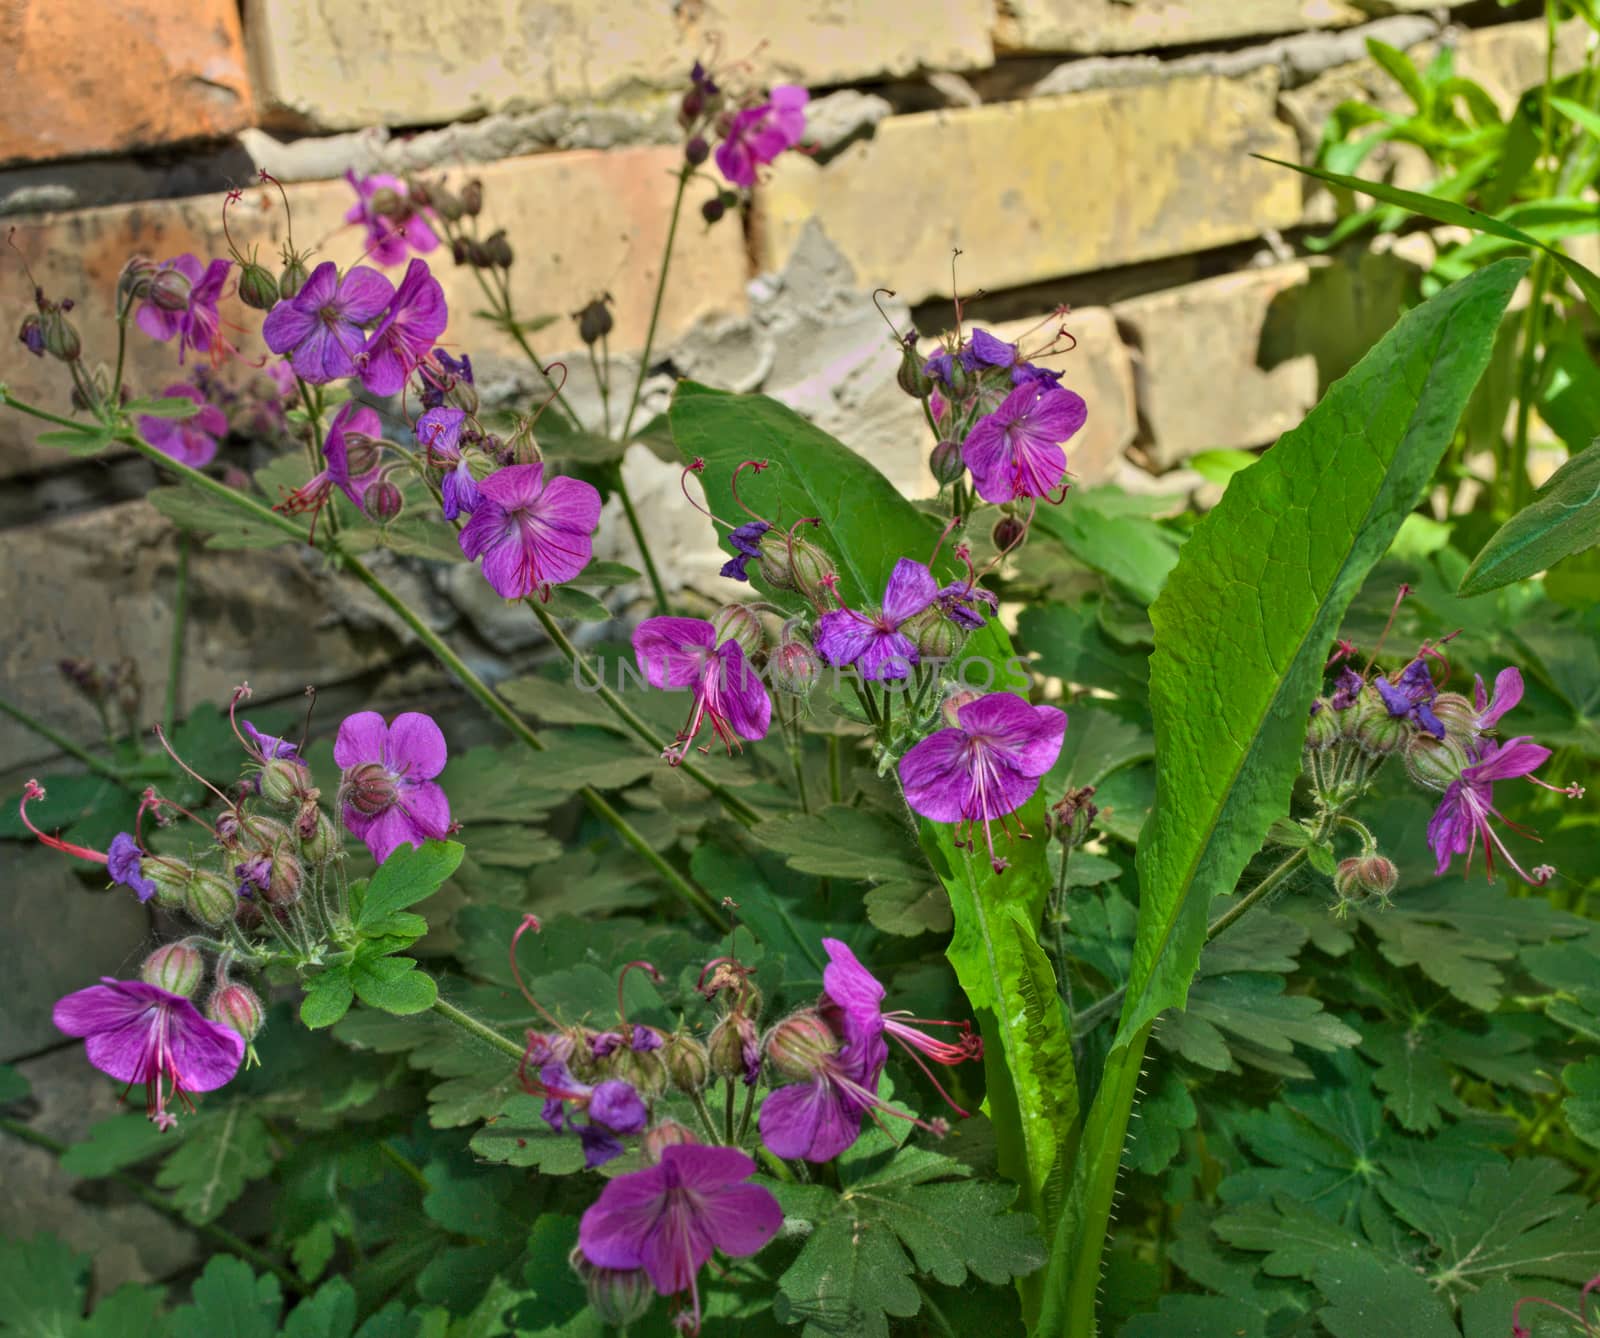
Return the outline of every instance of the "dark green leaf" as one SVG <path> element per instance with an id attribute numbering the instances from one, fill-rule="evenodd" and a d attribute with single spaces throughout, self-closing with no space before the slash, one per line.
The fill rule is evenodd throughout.
<path id="1" fill-rule="evenodd" d="M 432 977 L 418 969 L 415 960 L 402 957 L 359 957 L 349 968 L 349 979 L 356 995 L 363 1003 L 388 1013 L 404 1016 L 429 1010 L 437 996 L 437 986 Z"/>
<path id="2" fill-rule="evenodd" d="M 156 1183 L 169 1191 L 175 1204 L 195 1222 L 211 1222 L 243 1193 L 247 1183 L 272 1171 L 271 1139 L 262 1118 L 244 1105 L 237 1103 L 202 1111 L 190 1120 L 187 1138 L 161 1167 Z"/>
<path id="3" fill-rule="evenodd" d="M 345 1279 L 337 1278 L 326 1283 L 313 1295 L 300 1302 L 289 1315 L 282 1329 L 281 1338 L 349 1338 L 354 1330 L 357 1316 L 357 1301 L 355 1291 Z"/>
<path id="4" fill-rule="evenodd" d="M 245 1262 L 231 1256 L 214 1255 L 193 1287 L 193 1302 L 172 1313 L 172 1333 L 184 1335 L 203 1335 L 207 1338 L 273 1338 L 277 1335 L 281 1296 L 278 1280 L 270 1274 L 257 1278 Z"/>
<path id="5" fill-rule="evenodd" d="M 39 1234 L 30 1240 L 0 1239 L 0 1334 L 8 1338 L 55 1338 L 76 1333 L 91 1261 L 51 1235 Z"/>
<path id="6" fill-rule="evenodd" d="M 182 420 L 190 418 L 198 414 L 204 405 L 183 395 L 172 395 L 159 398 L 143 398 L 130 401 L 123 406 L 129 415 L 147 416 L 165 419 Z"/>
<path id="7" fill-rule="evenodd" d="M 28 1096 L 31 1086 L 26 1077 L 11 1064 L 0 1065 L 0 1107 L 22 1100 Z"/>
<path id="8" fill-rule="evenodd" d="M 459 842 L 429 840 L 419 847 L 399 846 L 379 868 L 367 885 L 355 926 L 366 937 L 414 933 L 415 916 L 398 917 L 396 913 L 436 892 L 459 865 L 465 849 Z"/>
<path id="9" fill-rule="evenodd" d="M 354 999 L 354 988 L 348 967 L 340 965 L 328 968 L 313 979 L 302 1000 L 300 1008 L 300 1020 L 307 1028 L 316 1029 L 328 1027 L 339 1021 L 348 1011 Z"/>
<path id="10" fill-rule="evenodd" d="M 276 547 L 296 541 L 295 536 L 268 522 L 256 519 L 191 484 L 154 488 L 147 495 L 147 500 L 182 529 L 211 536 L 205 546 L 216 549 L 247 549 Z"/>
<path id="11" fill-rule="evenodd" d="M 108 447 L 115 439 L 115 431 L 106 427 L 86 425 L 80 429 L 56 429 L 40 433 L 36 439 L 39 445 L 64 449 L 74 456 L 86 456 L 96 454 Z"/>
<path id="12" fill-rule="evenodd" d="M 1532 502 L 1503 525 L 1481 549 L 1461 582 L 1460 593 L 1465 596 L 1477 595 L 1532 576 L 1600 543 L 1600 440 L 1564 463 L 1538 492 Z"/>
<path id="13" fill-rule="evenodd" d="M 88 1139 L 70 1147 L 61 1157 L 60 1165 L 71 1174 L 88 1178 L 102 1177 L 140 1162 L 161 1152 L 170 1152 L 188 1135 L 188 1122 L 180 1122 L 176 1130 L 164 1133 L 142 1115 L 120 1114 L 101 1121 L 91 1128 Z"/>
<path id="14" fill-rule="evenodd" d="M 782 853 L 791 866 L 812 874 L 864 880 L 916 880 L 926 871 L 907 828 L 881 814 L 843 805 L 831 805 L 812 815 L 795 814 L 762 822 L 750 830 L 750 837 L 765 847 Z"/>
<path id="15" fill-rule="evenodd" d="M 913 936 L 928 932 L 943 934 L 949 931 L 952 921 L 949 897 L 943 887 L 912 881 L 886 882 L 869 890 L 863 900 L 868 919 L 877 928 L 886 933 L 904 936 Z"/>
<path id="16" fill-rule="evenodd" d="M 1592 1146 L 1600 1148 L 1600 1055 L 1591 1054 L 1581 1062 L 1567 1065 L 1562 1072 L 1562 1082 L 1569 1095 L 1563 1104 L 1568 1126 L 1575 1135 Z"/>

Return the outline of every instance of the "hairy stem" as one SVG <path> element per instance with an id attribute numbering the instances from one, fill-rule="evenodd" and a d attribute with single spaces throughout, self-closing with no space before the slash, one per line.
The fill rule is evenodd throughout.
<path id="1" fill-rule="evenodd" d="M 520 1065 L 524 1057 L 523 1047 L 516 1042 L 500 1034 L 442 998 L 437 996 L 431 1006 L 432 1011 L 447 1019 L 482 1042 L 514 1059 Z"/>
<path id="2" fill-rule="evenodd" d="M 623 476 L 620 460 L 615 470 L 615 490 L 622 504 L 626 520 L 639 552 L 650 583 L 658 614 L 668 614 L 670 607 L 662 580 L 647 541 L 635 507 Z"/>
<path id="3" fill-rule="evenodd" d="M 127 779 L 122 772 L 109 763 L 89 752 L 80 745 L 4 698 L 0 698 L 0 712 L 10 717 L 63 752 L 81 762 L 92 771 L 134 792 L 142 787 Z"/>
<path id="4" fill-rule="evenodd" d="M 678 179 L 645 341 L 628 408 L 622 420 L 621 440 L 628 440 L 649 368 L 670 268 L 672 252 L 687 185 L 693 169 L 686 164 L 679 172 Z"/>

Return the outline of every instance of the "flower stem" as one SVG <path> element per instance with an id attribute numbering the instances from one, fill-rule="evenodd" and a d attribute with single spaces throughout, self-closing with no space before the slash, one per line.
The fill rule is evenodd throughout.
<path id="1" fill-rule="evenodd" d="M 182 674 L 188 600 L 190 541 L 188 533 L 180 530 L 178 534 L 177 563 L 174 591 L 174 618 L 170 646 L 163 715 L 166 730 L 170 735 L 175 725 Z"/>
<path id="2" fill-rule="evenodd" d="M 620 460 L 615 469 L 615 490 L 622 504 L 626 520 L 644 565 L 652 590 L 658 613 L 665 615 L 671 611 L 661 578 L 647 542 L 640 520 L 623 476 Z"/>
<path id="3" fill-rule="evenodd" d="M 628 440 L 644 383 L 647 376 L 669 273 L 673 247 L 687 185 L 693 170 L 686 164 L 680 171 L 662 256 L 662 260 L 644 345 L 628 408 L 623 418 L 621 438 L 624 442 Z"/>
<path id="4" fill-rule="evenodd" d="M 91 430 L 92 425 L 80 420 L 65 417 L 18 399 L 7 390 L 0 388 L 0 405 L 8 406 L 35 418 L 82 432 Z"/>
<path id="5" fill-rule="evenodd" d="M 228 1229 L 215 1223 L 197 1222 L 190 1218 L 166 1196 L 132 1175 L 122 1171 L 114 1171 L 101 1177 L 122 1185 L 148 1206 L 187 1229 L 209 1237 L 228 1250 L 262 1270 L 270 1272 L 288 1289 L 299 1296 L 310 1290 L 298 1275 Z M 70 1149 L 67 1145 L 19 1121 L 0 1118 L 0 1129 L 21 1141 L 31 1144 L 60 1157 Z"/>
<path id="6" fill-rule="evenodd" d="M 440 997 L 436 997 L 431 1007 L 434 1012 L 450 1021 L 476 1038 L 521 1063 L 524 1056 L 523 1047 L 516 1042 L 500 1034 Z"/>
<path id="7" fill-rule="evenodd" d="M 127 779 L 121 771 L 88 751 L 72 740 L 34 717 L 5 698 L 0 697 L 0 713 L 5 714 L 98 774 L 134 792 L 142 788 Z"/>

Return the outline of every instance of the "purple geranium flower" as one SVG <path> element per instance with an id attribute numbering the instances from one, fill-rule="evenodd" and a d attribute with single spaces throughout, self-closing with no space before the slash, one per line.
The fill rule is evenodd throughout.
<path id="1" fill-rule="evenodd" d="M 381 865 L 401 843 L 416 847 L 428 839 L 444 838 L 452 827 L 447 796 L 434 781 L 447 763 L 447 747 L 439 727 L 427 714 L 410 712 L 399 714 L 389 726 L 377 712 L 365 711 L 349 716 L 341 723 L 334 747 L 334 759 L 343 770 L 339 794 L 344 823 L 351 832 L 366 843 L 374 859 Z"/>
<path id="2" fill-rule="evenodd" d="M 638 666 L 650 686 L 663 689 L 692 689 L 694 694 L 689 722 L 662 755 L 673 766 L 680 764 L 705 721 L 709 719 L 716 737 L 732 752 L 737 738 L 752 741 L 764 738 L 770 725 L 771 703 L 759 676 L 748 663 L 738 642 L 731 637 L 718 645 L 716 629 L 710 621 L 678 617 L 653 617 L 640 624 L 631 638 Z"/>
<path id="3" fill-rule="evenodd" d="M 599 494 L 589 483 L 561 476 L 545 481 L 543 463 L 505 467 L 477 484 L 478 506 L 458 537 L 461 550 L 469 558 L 483 557 L 483 573 L 489 584 L 504 599 L 520 598 L 550 586 L 570 580 L 582 571 L 592 557 L 592 537 L 602 508 Z"/>
<path id="4" fill-rule="evenodd" d="M 925 375 L 949 389 L 953 377 L 954 357 L 948 349 L 941 347 L 924 362 L 923 371 Z M 941 416 L 935 412 L 935 417 Z"/>
<path id="5" fill-rule="evenodd" d="M 148 1116 L 163 1131 L 177 1122 L 166 1106 L 171 1097 L 191 1107 L 189 1093 L 213 1091 L 233 1078 L 245 1054 L 245 1041 L 235 1030 L 202 1017 L 189 999 L 141 981 L 122 981 L 103 976 L 101 984 L 70 993 L 55 1004 L 52 1021 L 66 1035 L 85 1038 L 87 1056 L 94 1067 L 120 1081 L 145 1085 Z"/>
<path id="6" fill-rule="evenodd" d="M 1362 675 L 1347 665 L 1341 671 L 1336 680 L 1335 689 L 1330 698 L 1330 705 L 1337 710 L 1345 710 L 1356 703 L 1365 685 Z"/>
<path id="7" fill-rule="evenodd" d="M 336 486 L 358 508 L 363 507 L 365 494 L 382 473 L 381 423 L 376 411 L 351 399 L 342 405 L 327 429 L 323 444 L 324 468 L 279 506 L 292 513 L 320 509 Z"/>
<path id="8" fill-rule="evenodd" d="M 1040 780 L 1055 762 L 1061 750 L 1067 718 L 1058 708 L 1032 705 L 1012 694 L 1000 691 L 957 705 L 952 727 L 939 730 L 912 747 L 900 760 L 899 773 L 907 802 L 919 815 L 937 822 L 968 824 L 966 844 L 970 849 L 976 824 L 982 822 L 990 860 L 998 873 L 1006 862 L 995 855 L 990 822 L 1003 819 L 1020 808 L 1037 790 Z"/>
<path id="9" fill-rule="evenodd" d="M 979 373 L 995 368 L 1010 368 L 1018 361 L 1018 350 L 1016 345 L 1004 341 L 984 330 L 975 328 L 968 342 L 958 354 L 961 365 L 970 372 Z"/>
<path id="10" fill-rule="evenodd" d="M 376 270 L 358 265 L 341 277 L 333 261 L 319 264 L 295 297 L 279 301 L 268 314 L 262 328 L 263 339 L 271 351 L 288 357 L 295 373 L 309 383 L 321 384 L 356 375 L 358 357 L 367 341 L 362 327 L 377 319 L 394 297 L 393 284 Z"/>
<path id="11" fill-rule="evenodd" d="M 1081 396 L 1062 387 L 1030 382 L 1015 388 L 994 410 L 978 420 L 964 441 L 963 458 L 972 474 L 977 492 L 986 502 L 1001 503 L 1025 496 L 1047 498 L 1064 484 L 1067 457 L 1061 447 L 1086 422 L 1087 408 Z"/>
<path id="12" fill-rule="evenodd" d="M 143 874 L 142 865 L 143 853 L 132 834 L 122 832 L 113 837 L 107 852 L 107 869 L 114 882 L 133 891 L 141 903 L 149 902 L 158 892 L 155 882 Z"/>
<path id="13" fill-rule="evenodd" d="M 771 163 L 780 153 L 798 143 L 804 133 L 805 123 L 804 109 L 809 99 L 807 89 L 792 85 L 781 85 L 772 89 L 768 102 L 739 111 L 733 118 L 726 137 L 714 153 L 717 165 L 731 185 L 748 188 L 755 184 L 758 167 Z"/>
<path id="14" fill-rule="evenodd" d="M 1045 368 L 1029 362 L 1020 362 L 1011 368 L 1011 378 L 1013 386 L 1035 385 L 1040 386 L 1051 386 L 1057 384 L 1063 377 L 1064 371 Z"/>
<path id="15" fill-rule="evenodd" d="M 824 660 L 837 667 L 854 665 L 863 678 L 869 680 L 905 679 L 920 659 L 915 644 L 899 628 L 934 603 L 940 591 L 927 565 L 905 558 L 899 559 L 888 581 L 882 606 L 876 613 L 866 614 L 844 608 L 825 613 L 817 623 L 816 648 Z"/>
<path id="16" fill-rule="evenodd" d="M 218 304 L 231 267 L 231 261 L 217 258 L 204 267 L 193 254 L 185 253 L 158 265 L 157 271 L 170 270 L 182 274 L 190 286 L 187 303 L 182 309 L 171 310 L 147 299 L 135 315 L 135 322 L 144 333 L 164 342 L 178 336 L 180 365 L 188 349 L 212 354 L 214 362 L 230 347 L 221 337 Z"/>
<path id="17" fill-rule="evenodd" d="M 418 442 L 424 447 L 429 463 L 447 466 L 440 483 L 444 518 L 454 520 L 463 512 L 470 514 L 476 510 L 479 497 L 478 485 L 459 443 L 466 417 L 464 410 L 441 405 L 429 409 L 419 417 L 415 429 Z"/>
<path id="18" fill-rule="evenodd" d="M 400 392 L 412 370 L 427 356 L 435 340 L 445 329 L 448 318 L 443 288 L 422 259 L 412 259 L 382 318 L 365 343 L 360 363 L 360 380 L 370 394 L 387 396 Z"/>
<path id="19" fill-rule="evenodd" d="M 433 349 L 432 364 L 424 364 L 421 398 L 424 409 L 432 409 L 444 404 L 446 395 L 457 383 L 474 384 L 474 375 L 469 356 L 464 353 L 458 361 L 442 347 Z"/>
<path id="20" fill-rule="evenodd" d="M 649 1119 L 647 1106 L 632 1085 L 620 1079 L 608 1079 L 593 1086 L 578 1081 L 562 1059 L 553 1058 L 541 1066 L 537 1083 L 524 1083 L 532 1093 L 546 1096 L 541 1115 L 554 1132 L 577 1131 L 585 1153 L 586 1168 L 593 1169 L 620 1156 L 625 1149 L 618 1135 L 643 1133 Z M 574 1123 L 567 1112 L 568 1104 L 587 1113 L 586 1124 Z"/>
<path id="21" fill-rule="evenodd" d="M 968 631 L 980 629 L 985 619 L 984 608 L 992 616 L 998 609 L 998 598 L 993 592 L 963 579 L 938 590 L 937 602 L 941 610 L 948 619 Z"/>
<path id="22" fill-rule="evenodd" d="M 755 520 L 738 527 L 729 534 L 729 540 L 737 554 L 721 567 L 719 575 L 740 581 L 749 581 L 747 568 L 750 561 L 761 557 L 760 542 L 763 535 L 772 528 L 767 521 Z"/>
<path id="23" fill-rule="evenodd" d="M 1479 732 L 1491 731 L 1503 716 L 1521 702 L 1524 692 L 1524 683 L 1520 670 L 1515 667 L 1506 667 L 1496 675 L 1492 697 L 1487 692 L 1481 675 L 1474 675 L 1474 725 Z"/>
<path id="24" fill-rule="evenodd" d="M 771 1240 L 782 1224 L 783 1214 L 774 1196 L 764 1187 L 744 1183 L 757 1170 L 754 1161 L 739 1149 L 678 1143 L 664 1148 L 659 1165 L 611 1179 L 580 1220 L 579 1246 L 589 1263 L 600 1268 L 623 1270 L 643 1269 L 659 1295 L 691 1294 L 686 1333 L 698 1334 L 701 1316 L 696 1276 L 715 1251 L 738 1258 L 755 1254 Z"/>
<path id="25" fill-rule="evenodd" d="M 1455 854 L 1466 854 L 1468 867 L 1481 837 L 1486 871 L 1492 879 L 1494 871 L 1494 853 L 1497 849 L 1517 874 L 1530 883 L 1541 884 L 1546 878 L 1532 876 L 1523 870 L 1491 826 L 1489 818 L 1499 819 L 1523 836 L 1533 835 L 1505 819 L 1493 806 L 1493 782 L 1530 775 L 1549 758 L 1551 752 L 1524 735 L 1502 744 L 1489 740 L 1480 745 L 1479 761 L 1463 769 L 1460 779 L 1449 784 L 1427 828 L 1428 841 L 1436 857 L 1436 874 L 1445 874 Z"/>
<path id="26" fill-rule="evenodd" d="M 1372 683 L 1392 717 L 1412 720 L 1419 728 L 1441 740 L 1445 737 L 1445 727 L 1432 710 L 1432 704 L 1439 693 L 1424 658 L 1413 660 L 1393 681 L 1379 675 Z"/>
<path id="27" fill-rule="evenodd" d="M 381 265 L 396 265 L 405 259 L 408 249 L 424 253 L 434 250 L 439 244 L 438 238 L 425 217 L 410 203 L 408 187 L 402 179 L 386 174 L 373 174 L 358 178 L 352 170 L 346 170 L 346 179 L 357 192 L 358 199 L 345 216 L 346 222 L 363 224 L 367 232 L 368 254 Z M 380 192 L 388 192 L 387 199 L 396 202 L 385 206 L 385 213 L 374 207 Z"/>
<path id="28" fill-rule="evenodd" d="M 147 443 L 191 468 L 201 468 L 213 459 L 218 449 L 219 440 L 228 430 L 227 418 L 222 410 L 206 402 L 203 394 L 195 385 L 180 383 L 166 387 L 163 398 L 184 398 L 202 406 L 194 415 L 183 419 L 141 414 L 135 419 L 140 435 Z"/>
<path id="29" fill-rule="evenodd" d="M 298 760 L 298 748 L 296 744 L 281 737 L 268 735 L 260 731 L 246 720 L 241 722 L 242 729 L 256 749 L 262 761 L 281 759 Z"/>

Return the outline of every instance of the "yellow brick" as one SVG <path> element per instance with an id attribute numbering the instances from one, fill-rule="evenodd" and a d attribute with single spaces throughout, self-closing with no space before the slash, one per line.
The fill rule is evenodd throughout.
<path id="1" fill-rule="evenodd" d="M 520 315 L 555 314 L 561 318 L 533 341 L 547 355 L 580 346 L 569 314 L 604 290 L 616 297 L 612 348 L 620 354 L 642 344 L 667 227 L 677 155 L 671 148 L 641 148 L 610 152 L 582 151 L 511 159 L 482 169 L 486 200 L 482 221 L 507 228 L 516 256 L 510 286 Z M 110 362 L 115 356 L 114 289 L 126 257 L 137 252 L 163 259 L 188 250 L 203 257 L 224 255 L 220 195 L 48 215 L 18 226 L 16 240 L 51 298 L 73 297 L 87 359 Z M 707 229 L 696 218 L 679 228 L 659 338 L 665 340 L 706 314 L 743 310 L 746 267 L 742 234 L 734 222 Z M 296 240 L 302 247 L 322 241 L 324 257 L 349 264 L 363 251 L 363 233 L 342 220 L 355 195 L 346 183 L 336 180 L 289 187 Z M 485 304 L 471 270 L 456 267 L 442 247 L 427 256 L 445 289 L 452 319 L 444 341 L 459 350 L 517 355 L 513 343 L 471 313 Z M 260 242 L 262 258 L 274 264 L 284 219 L 275 192 L 252 188 L 230 213 L 230 227 L 241 246 Z M 183 377 L 173 344 L 160 344 L 130 328 L 128 382 L 139 394 L 152 394 Z M 63 412 L 70 389 L 59 363 L 18 355 L 6 366 L 7 381 L 17 396 Z M 51 465 L 67 457 L 42 447 L 18 451 L 37 436 L 16 414 L 0 414 L 0 476 Z M 222 309 L 233 338 L 250 360 L 266 356 L 259 335 L 261 316 L 229 298 Z M 21 309 L 12 303 L 6 319 L 20 319 Z"/>
<path id="2" fill-rule="evenodd" d="M 867 286 L 886 285 L 913 304 L 949 292 L 952 247 L 962 249 L 959 274 L 962 287 L 994 290 L 1241 241 L 1299 218 L 1300 189 L 1294 172 L 1250 159 L 1251 152 L 1293 160 L 1297 155 L 1294 133 L 1275 119 L 1276 73 L 1262 70 L 1237 80 L 1208 77 L 891 118 L 874 135 L 823 167 L 798 155 L 785 155 L 757 196 L 758 255 L 763 269 L 781 269 L 807 220 L 815 216 Z"/>
<path id="3" fill-rule="evenodd" d="M 995 33 L 996 45 L 1006 50 L 1085 53 L 1116 52 L 1213 42 L 1361 23 L 1367 16 L 1358 6 L 1330 0 L 1140 0 L 1001 0 Z"/>
<path id="4" fill-rule="evenodd" d="M 623 97 L 640 89 L 682 86 L 693 61 L 718 49 L 728 61 L 749 58 L 758 79 L 820 85 L 934 69 L 974 69 L 992 63 L 989 0 L 937 0 L 913 10 L 876 0 L 831 0 L 826 6 L 745 0 L 483 0 L 461 5 L 431 0 L 246 0 L 246 32 L 263 107 L 327 128 L 353 128 L 372 123 L 413 125 L 443 122 L 493 110 L 528 108 L 574 99 Z"/>

